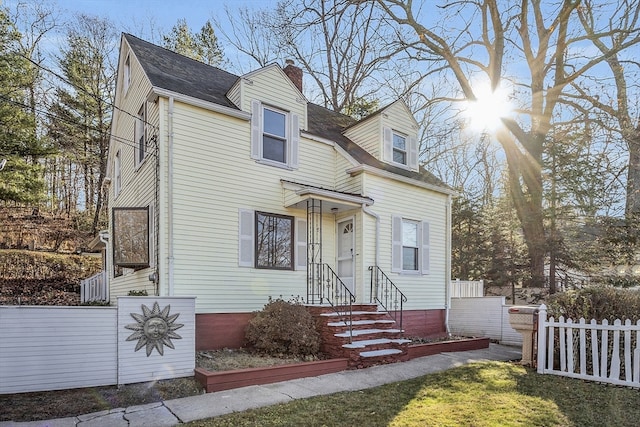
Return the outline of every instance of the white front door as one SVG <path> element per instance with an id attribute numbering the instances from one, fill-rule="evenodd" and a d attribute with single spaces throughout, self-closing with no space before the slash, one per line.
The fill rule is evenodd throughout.
<path id="1" fill-rule="evenodd" d="M 355 294 L 354 284 L 355 262 L 355 250 L 354 246 L 355 242 L 354 225 L 353 217 L 349 219 L 338 222 L 337 227 L 338 236 L 337 237 L 337 274 L 350 291 Z"/>

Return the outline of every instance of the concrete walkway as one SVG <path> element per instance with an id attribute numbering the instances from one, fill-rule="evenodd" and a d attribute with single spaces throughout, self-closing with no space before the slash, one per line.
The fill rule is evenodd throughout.
<path id="1" fill-rule="evenodd" d="M 0 427 L 18 426 L 23 427 L 138 427 L 147 426 L 152 427 L 172 426 L 188 422 L 295 400 L 347 391 L 355 391 L 404 380 L 442 371 L 477 361 L 498 361 L 519 360 L 521 356 L 520 348 L 491 344 L 488 349 L 446 353 L 418 358 L 405 362 L 376 366 L 364 369 L 347 371 L 265 385 L 252 386 L 126 408 L 52 420 L 27 422 L 0 422 Z"/>

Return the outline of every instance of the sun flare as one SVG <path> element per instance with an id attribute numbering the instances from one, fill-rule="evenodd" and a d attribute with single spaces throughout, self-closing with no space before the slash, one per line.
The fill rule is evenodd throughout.
<path id="1" fill-rule="evenodd" d="M 470 128 L 475 131 L 493 133 L 499 129 L 502 125 L 502 119 L 510 116 L 513 112 L 513 106 L 509 100 L 509 91 L 505 88 L 501 86 L 494 90 L 487 84 L 483 84 L 474 89 L 476 97 L 476 101 L 466 101 L 464 109 L 464 115 L 466 116 Z"/>

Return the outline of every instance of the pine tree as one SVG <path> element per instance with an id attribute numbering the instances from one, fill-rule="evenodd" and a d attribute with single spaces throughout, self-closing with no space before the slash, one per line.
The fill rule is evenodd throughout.
<path id="1" fill-rule="evenodd" d="M 35 115 L 28 103 L 28 88 L 34 77 L 33 67 L 20 53 L 18 42 L 21 37 L 5 10 L 0 9 L 0 161 L 6 160 L 6 165 L 0 173 L 0 201 L 22 204 L 36 204 L 44 199 L 44 183 L 42 177 L 40 160 L 47 152 L 42 140 L 37 137 Z"/>

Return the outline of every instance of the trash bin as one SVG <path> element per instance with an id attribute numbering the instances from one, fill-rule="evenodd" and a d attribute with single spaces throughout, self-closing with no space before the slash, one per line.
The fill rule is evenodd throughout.
<path id="1" fill-rule="evenodd" d="M 536 357 L 534 357 L 535 343 L 534 341 L 537 329 L 539 306 L 513 306 L 508 309 L 510 325 L 518 332 L 521 333 L 523 337 L 522 356 L 522 364 L 525 365 L 533 366 Z"/>

